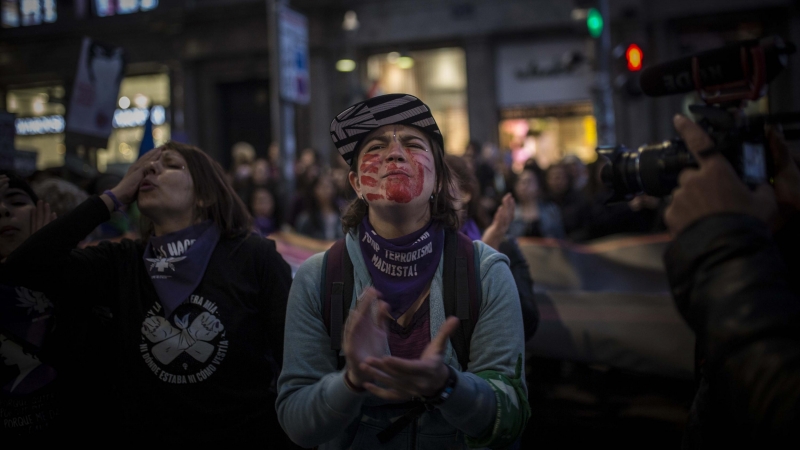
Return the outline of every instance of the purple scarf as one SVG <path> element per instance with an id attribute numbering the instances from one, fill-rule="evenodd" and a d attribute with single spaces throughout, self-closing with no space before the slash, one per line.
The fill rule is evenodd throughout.
<path id="1" fill-rule="evenodd" d="M 164 310 L 164 317 L 169 318 L 173 311 L 191 295 L 200 283 L 203 277 L 211 256 L 220 238 L 220 232 L 213 222 L 209 220 L 181 230 L 158 237 L 154 236 L 150 238 L 144 253 L 144 262 Z"/>
<path id="2" fill-rule="evenodd" d="M 359 230 L 359 240 L 363 256 L 375 288 L 383 294 L 385 300 L 389 304 L 392 317 L 396 319 L 406 312 L 413 303 L 417 300 L 434 276 L 440 260 L 444 244 L 444 231 L 438 222 L 431 221 L 428 225 L 415 232 L 405 236 L 393 239 L 384 239 L 376 233 L 366 217 L 365 217 Z"/>
<path id="3" fill-rule="evenodd" d="M 479 228 L 473 219 L 468 218 L 462 226 L 459 231 L 469 237 L 473 241 L 477 240 L 481 240 L 482 236 Z"/>

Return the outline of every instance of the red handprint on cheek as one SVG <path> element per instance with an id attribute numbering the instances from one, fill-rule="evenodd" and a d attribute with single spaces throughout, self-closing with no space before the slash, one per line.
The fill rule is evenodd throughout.
<path id="1" fill-rule="evenodd" d="M 370 176 L 362 175 L 360 179 L 361 184 L 365 186 L 374 187 L 376 187 L 378 183 L 378 180 Z"/>
<path id="2" fill-rule="evenodd" d="M 378 173 L 380 164 L 381 163 L 379 155 L 370 155 L 368 154 L 363 156 L 362 163 L 359 170 L 363 173 Z"/>

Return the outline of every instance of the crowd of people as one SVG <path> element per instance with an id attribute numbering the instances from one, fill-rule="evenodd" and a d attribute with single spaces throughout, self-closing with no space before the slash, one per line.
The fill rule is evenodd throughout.
<path id="1" fill-rule="evenodd" d="M 561 161 L 542 169 L 532 157 L 517 174 L 508 166 L 493 145 L 471 141 L 461 157 L 450 156 L 451 160 L 459 159 L 467 166 L 470 178 L 475 178 L 476 190 L 471 193 L 475 201 L 470 204 L 471 213 L 479 228 L 487 227 L 508 193 L 515 201 L 513 218 L 507 232 L 511 237 L 532 237 L 551 238 L 583 243 L 609 235 L 626 233 L 637 234 L 666 232 L 662 214 L 667 204 L 661 199 L 641 194 L 626 202 L 607 203 L 608 189 L 601 181 L 599 175 L 600 160 L 588 165 L 575 155 L 565 155 Z M 283 184 L 277 158 L 255 158 L 255 150 L 246 143 L 238 143 L 232 150 L 232 162 L 229 177 L 243 201 L 249 206 L 261 233 L 265 235 L 278 230 L 290 230 L 315 239 L 332 241 L 343 237 L 338 219 L 355 194 L 347 179 L 348 170 L 334 155 L 329 165 L 322 164 L 315 149 L 305 148 L 294 162 L 295 196 L 286 200 L 282 195 Z"/>
<path id="2" fill-rule="evenodd" d="M 171 142 L 143 154 L 123 176 L 106 175 L 74 184 L 42 171 L 26 180 L 9 173 L 0 174 L 0 399 L 3 438 L 25 438 L 28 444 L 80 441 L 87 445 L 124 441 L 125 445 L 225 445 L 331 449 L 460 448 L 517 448 L 531 414 L 525 371 L 525 342 L 535 334 L 539 321 L 530 271 L 515 239 L 527 236 L 585 241 L 617 232 L 669 231 L 675 238 L 664 259 L 678 308 L 697 334 L 698 390 L 687 427 L 686 448 L 734 447 L 794 436 L 800 418 L 797 369 L 800 310 L 796 277 L 800 172 L 777 130 L 768 135 L 775 165 L 774 184 L 750 190 L 701 129 L 683 116 L 675 117 L 675 127 L 700 165 L 682 173 L 671 203 L 644 196 L 609 207 L 594 168 L 571 156 L 543 170 L 531 161 L 515 174 L 473 142 L 463 158 L 445 155 L 443 137 L 428 106 L 412 95 L 392 94 L 370 98 L 342 111 L 330 124 L 337 161 L 325 169 L 312 149 L 301 151 L 294 167 L 296 194 L 287 199 L 276 145 L 261 159 L 248 144 L 236 144 L 228 172 L 198 147 Z M 284 228 L 335 244 L 304 262 L 294 276 L 268 235 Z"/>

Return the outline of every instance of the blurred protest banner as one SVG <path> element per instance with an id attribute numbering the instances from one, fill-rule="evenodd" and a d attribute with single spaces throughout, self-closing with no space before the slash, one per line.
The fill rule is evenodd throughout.
<path id="1" fill-rule="evenodd" d="M 527 344 L 528 354 L 564 360 L 607 365 L 620 368 L 666 376 L 693 379 L 694 335 L 676 310 L 669 289 L 662 258 L 670 238 L 665 235 L 605 238 L 588 245 L 579 245 L 553 240 L 526 238 L 519 241 L 523 253 L 530 266 L 535 286 L 535 299 L 541 314 L 541 320 L 537 333 Z"/>
<path id="2" fill-rule="evenodd" d="M 277 250 L 291 267 L 293 277 L 301 264 L 311 256 L 317 253 L 326 251 L 333 243 L 333 241 L 322 241 L 314 239 L 292 232 L 277 232 L 270 235 L 269 238 L 275 241 Z"/>
<path id="3" fill-rule="evenodd" d="M 548 239 L 519 238 L 520 247 L 529 264 L 535 287 L 535 300 L 542 316 L 537 333 L 527 344 L 527 355 L 594 364 L 601 364 L 639 372 L 684 379 L 693 379 L 694 335 L 679 315 L 670 294 L 662 259 L 669 237 L 665 235 L 607 238 L 583 245 Z M 275 233 L 269 237 L 275 240 L 278 250 L 292 267 L 293 275 L 301 263 L 313 254 L 327 250 L 333 242 L 319 241 L 292 233 Z"/>
<path id="4" fill-rule="evenodd" d="M 83 41 L 74 84 L 67 113 L 65 141 L 70 144 L 99 148 L 105 148 L 112 130 L 112 123 L 117 103 L 120 84 L 124 75 L 125 57 L 123 48 L 106 46 L 86 37 Z"/>

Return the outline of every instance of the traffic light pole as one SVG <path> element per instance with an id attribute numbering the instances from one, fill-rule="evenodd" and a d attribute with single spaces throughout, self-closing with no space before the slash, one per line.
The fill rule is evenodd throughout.
<path id="1" fill-rule="evenodd" d="M 295 187 L 294 172 L 295 149 L 296 145 L 294 130 L 294 104 L 281 98 L 281 55 L 279 15 L 280 8 L 289 6 L 289 0 L 267 0 L 267 13 L 269 40 L 269 55 L 270 77 L 269 85 L 270 95 L 271 137 L 273 141 L 279 143 L 282 179 L 281 194 L 277 200 L 283 203 L 283 211 L 287 211 L 288 203 L 294 196 Z"/>
<path id="2" fill-rule="evenodd" d="M 603 27 L 600 37 L 596 42 L 596 50 L 597 70 L 595 74 L 594 99 L 594 107 L 598 133 L 598 145 L 616 145 L 615 118 L 613 98 L 613 90 L 610 70 L 611 48 L 609 0 L 598 0 L 598 9 L 603 20 Z"/>

